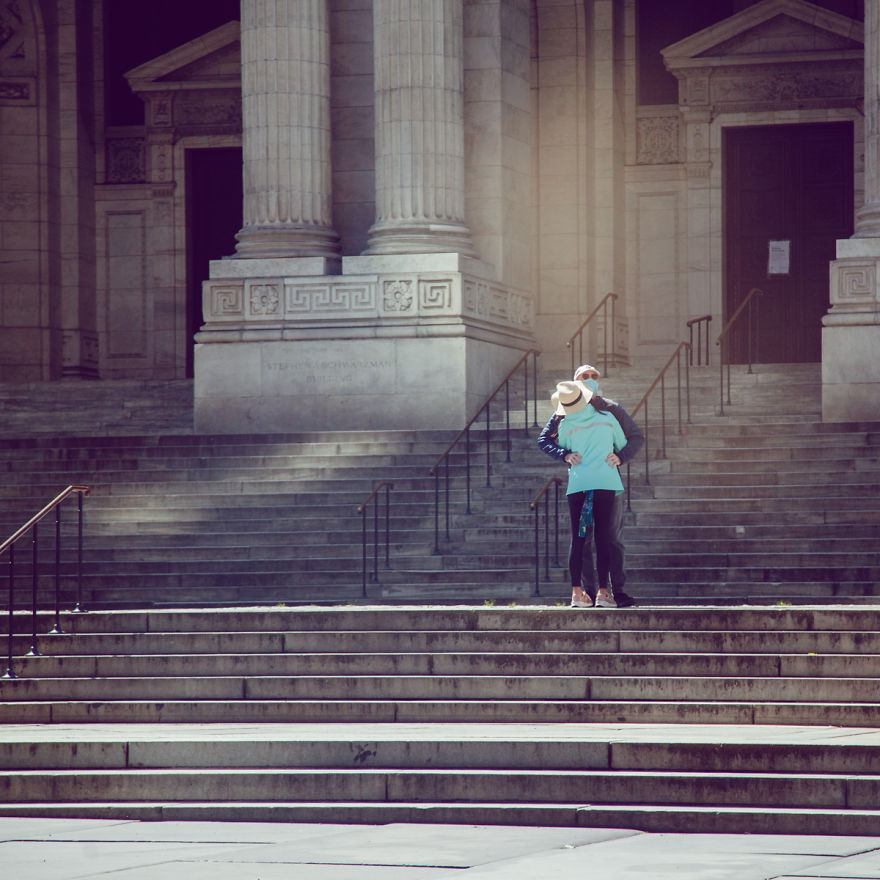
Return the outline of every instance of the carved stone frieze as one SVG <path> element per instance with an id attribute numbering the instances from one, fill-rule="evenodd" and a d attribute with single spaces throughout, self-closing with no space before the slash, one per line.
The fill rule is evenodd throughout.
<path id="1" fill-rule="evenodd" d="M 401 319 L 448 317 L 468 317 L 509 329 L 531 330 L 534 322 L 534 304 L 529 297 L 498 284 L 464 276 L 434 277 L 415 274 L 409 277 L 381 276 L 348 277 L 335 276 L 240 280 L 217 279 L 204 282 L 204 307 L 206 324 L 217 324 L 219 329 L 232 323 L 258 328 L 264 321 L 277 327 L 279 322 L 289 321 L 299 326 L 310 321 L 320 324 L 336 320 L 356 320 L 391 324 Z"/>
<path id="2" fill-rule="evenodd" d="M 637 119 L 636 128 L 636 134 L 637 164 L 663 164 L 676 163 L 680 161 L 680 153 L 679 140 L 681 125 L 680 114 L 665 116 L 648 116 Z"/>
<path id="3" fill-rule="evenodd" d="M 741 71 L 719 73 L 713 76 L 711 82 L 711 101 L 718 110 L 732 109 L 742 105 L 765 105 L 775 107 L 788 107 L 815 104 L 827 105 L 841 102 L 852 103 L 861 96 L 863 85 L 863 76 L 857 69 L 841 70 L 820 70 L 789 68 L 767 67 L 750 68 L 747 76 Z"/>
<path id="4" fill-rule="evenodd" d="M 142 138 L 108 138 L 106 142 L 106 178 L 108 183 L 135 183 L 146 182 L 146 144 Z"/>
<path id="5" fill-rule="evenodd" d="M 294 281 L 285 284 L 285 317 L 338 317 L 342 315 L 349 317 L 374 317 L 377 312 L 377 293 L 376 284 L 329 280 L 325 282 L 317 283 Z"/>
<path id="6" fill-rule="evenodd" d="M 242 131 L 242 104 L 240 92 L 229 91 L 182 93 L 175 98 L 173 109 L 174 126 L 182 131 L 208 129 L 213 130 L 238 132 Z"/>

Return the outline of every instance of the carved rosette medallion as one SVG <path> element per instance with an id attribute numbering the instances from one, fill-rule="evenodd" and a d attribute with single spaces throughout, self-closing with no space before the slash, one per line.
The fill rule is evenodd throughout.
<path id="1" fill-rule="evenodd" d="M 280 310 L 280 299 L 279 288 L 275 285 L 259 284 L 251 287 L 250 292 L 250 314 L 257 317 L 264 316 L 271 316 L 278 315 Z"/>
<path id="2" fill-rule="evenodd" d="M 384 281 L 383 292 L 383 311 L 388 312 L 399 312 L 410 311 L 413 306 L 413 282 L 409 280 Z"/>

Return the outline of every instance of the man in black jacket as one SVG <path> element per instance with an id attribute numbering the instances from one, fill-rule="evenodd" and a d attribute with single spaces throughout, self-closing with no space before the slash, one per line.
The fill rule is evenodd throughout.
<path id="1" fill-rule="evenodd" d="M 595 367 L 589 364 L 578 366 L 573 378 L 584 382 L 595 392 L 589 402 L 598 410 L 610 412 L 617 419 L 628 441 L 623 449 L 609 455 L 606 459 L 611 466 L 620 467 L 632 459 L 644 445 L 644 436 L 641 430 L 620 404 L 613 400 L 600 397 L 597 393 L 599 372 Z M 599 587 L 607 587 L 609 575 L 613 594 L 618 607 L 628 607 L 635 604 L 635 600 L 623 590 L 626 579 L 624 560 L 626 551 L 621 536 L 623 509 L 623 493 L 615 498 L 609 571 L 598 571 Z M 537 445 L 549 456 L 570 465 L 577 465 L 581 456 L 560 446 L 557 441 L 559 423 L 563 417 L 554 414 L 539 435 Z M 573 588 L 572 603 L 579 606 L 592 605 L 597 585 L 593 583 L 592 543 L 588 541 L 584 548 L 590 559 L 582 570 L 582 588 Z"/>

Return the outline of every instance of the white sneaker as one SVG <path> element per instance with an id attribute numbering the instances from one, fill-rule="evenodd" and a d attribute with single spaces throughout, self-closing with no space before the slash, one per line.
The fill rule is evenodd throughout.
<path id="1" fill-rule="evenodd" d="M 596 607 L 605 608 L 618 608 L 616 601 L 613 598 L 597 595 L 594 603 Z"/>

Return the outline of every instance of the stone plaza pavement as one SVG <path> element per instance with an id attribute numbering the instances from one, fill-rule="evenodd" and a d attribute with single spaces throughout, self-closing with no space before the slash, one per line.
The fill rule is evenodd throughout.
<path id="1" fill-rule="evenodd" d="M 773 835 L 772 811 L 768 811 L 767 834 L 707 834 L 651 833 L 630 829 L 409 824 L 363 825 L 185 821 L 142 822 L 119 819 L 42 818 L 0 818 L 0 876 L 5 880 L 78 880 L 85 877 L 106 880 L 288 880 L 422 880 L 426 878 L 496 878 L 500 880 L 568 880 L 583 876 L 606 880 L 792 880 L 796 878 L 880 880 L 880 827 L 874 837 Z M 191 743 L 197 731 L 218 740 L 248 737 L 253 741 L 278 733 L 336 736 L 343 727 L 349 735 L 376 736 L 379 725 L 11 725 L 0 726 L 0 747 L 9 742 L 134 741 L 162 738 Z M 665 730 L 678 740 L 819 743 L 841 738 L 852 745 L 877 743 L 880 729 L 711 725 L 625 725 L 626 737 L 656 737 Z M 519 736 L 525 739 L 546 736 L 550 726 L 556 735 L 607 740 L 623 735 L 624 726 L 574 725 L 488 725 L 474 725 L 473 736 Z M 427 734 L 427 725 L 394 725 L 394 734 L 411 742 Z"/>
<path id="2" fill-rule="evenodd" d="M 624 829 L 588 829 L 540 827 L 390 824 L 382 826 L 198 822 L 137 822 L 78 819 L 0 818 L 0 865 L 3 877 L 33 880 L 78 880 L 83 877 L 110 880 L 369 880 L 450 880 L 454 878 L 495 878 L 501 880 L 567 880 L 580 877 L 657 880 L 819 880 L 880 878 L 880 837 L 827 837 L 782 835 L 654 834 Z"/>

